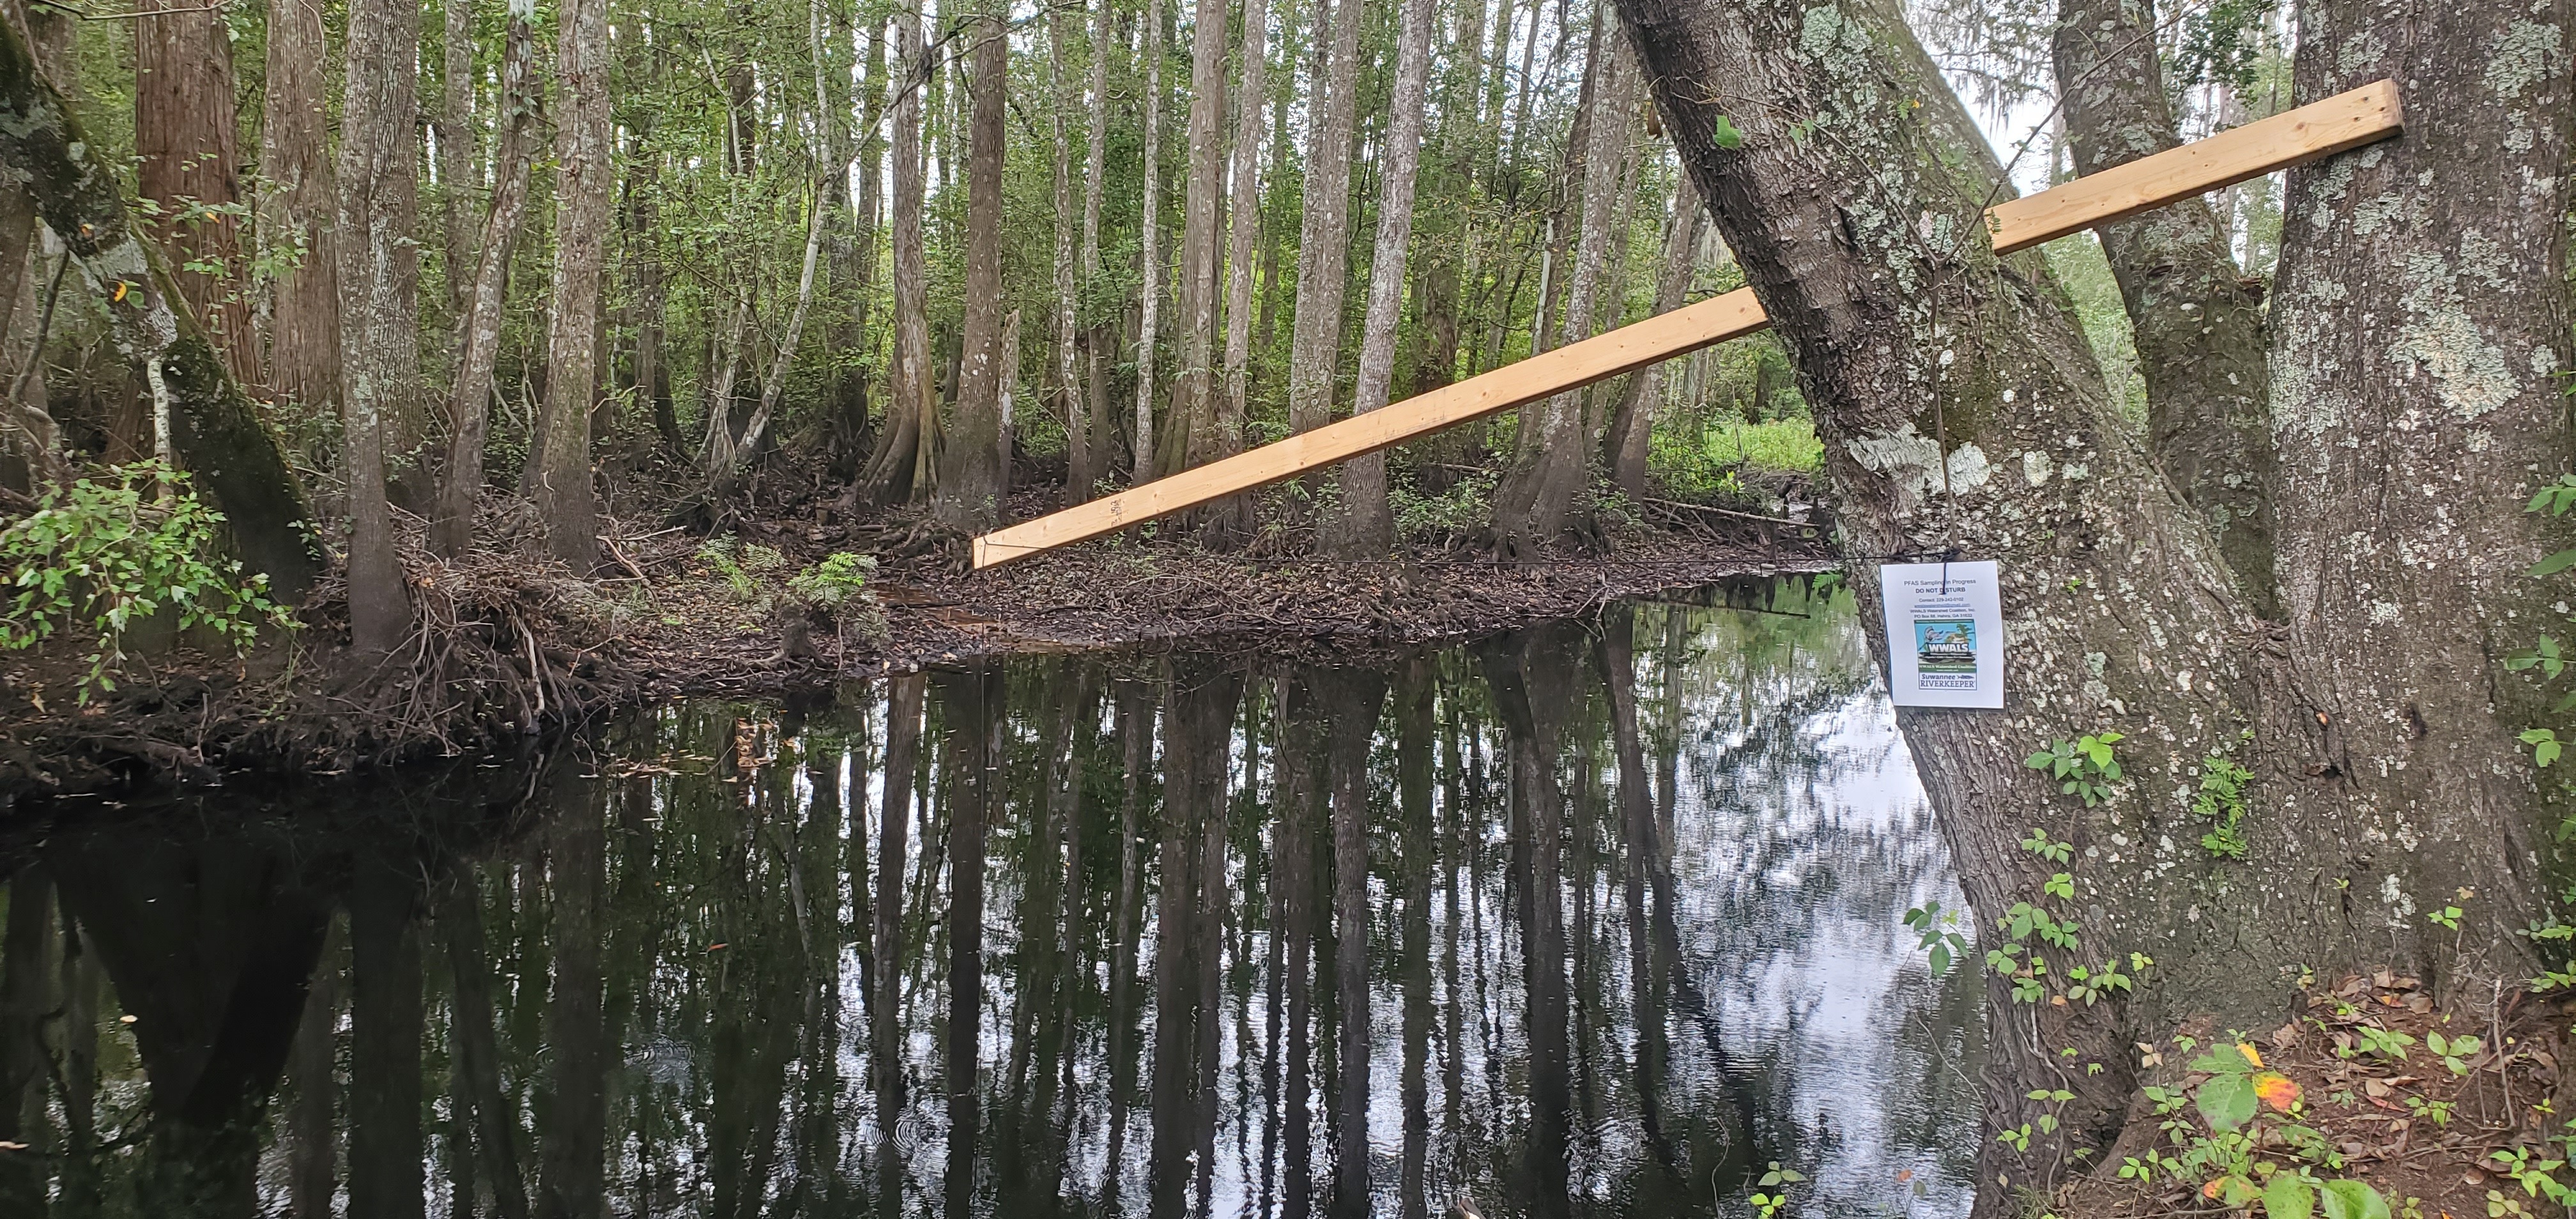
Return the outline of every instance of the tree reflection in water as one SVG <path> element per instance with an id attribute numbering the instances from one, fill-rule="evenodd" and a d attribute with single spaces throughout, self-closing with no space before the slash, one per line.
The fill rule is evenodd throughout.
<path id="1" fill-rule="evenodd" d="M 1781 585 L 1758 612 L 1659 604 L 1365 665 L 1271 667 L 1196 657 L 1038 658 L 843 687 L 824 707 L 684 702 L 550 754 L 481 759 L 367 788 L 218 793 L 151 808 L 63 807 L 50 838 L 9 858 L 0 960 L 0 1214 L 15 1216 L 423 1216 L 546 1219 L 1145 1214 L 1149 1216 L 1735 1215 L 1770 1160 L 1810 1176 L 1801 1214 L 1963 1215 L 1976 1134 L 1974 980 L 1932 977 L 1901 921 L 1908 906 L 1960 902 L 1847 604 Z"/>

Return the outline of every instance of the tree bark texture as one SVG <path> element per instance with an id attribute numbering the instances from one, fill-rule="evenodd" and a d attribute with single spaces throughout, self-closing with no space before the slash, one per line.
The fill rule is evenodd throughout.
<path id="1" fill-rule="evenodd" d="M 1216 329 L 1221 301 L 1217 271 L 1223 229 L 1226 156 L 1225 114 L 1227 29 L 1230 4 L 1225 0 L 1198 0 L 1193 25 L 1191 95 L 1186 128 L 1187 166 L 1176 310 L 1180 327 L 1165 471 L 1173 471 L 1214 459 L 1221 444 L 1217 437 Z"/>
<path id="2" fill-rule="evenodd" d="M 1048 63 L 1054 103 L 1048 117 L 1052 151 L 1052 200 L 1055 212 L 1051 270 L 1054 294 L 1051 404 L 1066 431 L 1065 503 L 1080 502 L 1092 478 L 1091 448 L 1081 379 L 1076 248 L 1077 218 L 1073 191 L 1072 156 L 1065 117 L 1084 104 L 1066 65 L 1066 49 L 1072 26 L 1072 9 L 1059 7 L 1048 14 Z"/>
<path id="3" fill-rule="evenodd" d="M 442 0 L 441 101 L 436 131 L 439 157 L 440 210 L 445 239 L 443 264 L 451 309 L 461 317 L 468 309 L 478 260 L 477 241 L 481 228 L 472 205 L 480 187 L 476 137 L 472 113 L 476 90 L 475 64 L 476 6 L 473 0 Z M 506 100 L 499 125 L 506 131 L 510 123 Z"/>
<path id="4" fill-rule="evenodd" d="M 1403 7 L 1385 143 L 1380 155 L 1381 191 L 1370 282 L 1364 315 L 1352 413 L 1378 410 L 1389 402 L 1400 330 L 1409 243 L 1414 223 L 1414 200 L 1427 103 L 1430 51 L 1435 8 L 1431 0 L 1407 0 Z M 1345 557 L 1384 554 L 1394 541 L 1384 452 L 1356 457 L 1342 466 L 1338 514 L 1324 522 L 1328 546 Z"/>
<path id="5" fill-rule="evenodd" d="M 2180 493 L 2207 517 L 2225 562 L 2259 614 L 2274 612 L 2273 531 L 2274 453 L 2268 399 L 2270 385 L 2261 286 L 2242 275 L 2231 255 L 2228 232 L 2205 202 L 2196 197 L 2100 228 L 2098 232 L 2134 330 L 2140 369 L 2147 387 L 2151 454 Z M 2088 175 L 2180 144 L 2159 61 L 2153 0 L 2062 0 L 2053 44 L 2074 168 Z"/>
<path id="6" fill-rule="evenodd" d="M 1140 273 L 1139 328 L 1136 352 L 1137 390 L 1133 434 L 1131 484 L 1142 484 L 1155 478 L 1155 425 L 1154 421 L 1155 355 L 1164 272 L 1160 240 L 1161 179 L 1159 162 L 1161 135 L 1164 0 L 1150 0 L 1143 32 L 1144 85 L 1143 190 L 1140 221 Z"/>
<path id="7" fill-rule="evenodd" d="M 1584 390 L 1571 390 L 1520 410 L 1514 457 L 1495 493 L 1494 532 L 1500 550 L 1515 557 L 1530 554 L 1557 540 L 1567 528 L 1575 497 L 1587 484 L 1593 447 L 1584 422 Z M 1589 338 L 1604 275 L 1628 141 L 1633 76 L 1628 51 L 1607 28 L 1594 40 L 1595 77 L 1588 123 L 1583 124 L 1582 215 L 1558 344 Z"/>
<path id="8" fill-rule="evenodd" d="M 1230 216 L 1227 237 L 1224 355 L 1224 383 L 1203 460 L 1217 460 L 1243 451 L 1247 436 L 1256 244 L 1263 228 L 1263 190 L 1260 160 L 1265 132 L 1264 114 L 1268 98 L 1266 39 L 1268 0 L 1244 0 L 1239 83 L 1235 97 L 1236 121 L 1232 152 Z M 1247 505 L 1238 502 L 1211 507 L 1208 518 L 1209 532 L 1220 540 L 1233 538 L 1247 525 Z"/>
<path id="9" fill-rule="evenodd" d="M 336 190 L 327 151 L 328 137 L 326 34 L 322 7 L 304 0 L 272 0 L 268 7 L 267 50 L 259 166 L 264 189 L 258 202 L 258 237 L 275 262 L 291 264 L 274 280 L 269 323 L 266 384 L 279 398 L 323 407 L 338 402 L 341 357 L 335 230 Z M 279 257 L 286 250 L 297 251 L 291 259 Z"/>
<path id="10" fill-rule="evenodd" d="M 548 327 L 546 396 L 531 460 L 538 466 L 534 494 L 550 554 L 585 575 L 597 562 L 597 513 L 591 469 L 591 408 L 596 397 L 598 356 L 597 321 L 613 179 L 608 14 L 605 0 L 569 0 L 561 9 L 557 77 L 562 90 L 555 149 L 558 158 L 556 252 Z"/>
<path id="11" fill-rule="evenodd" d="M 1316 0 L 1314 83 L 1305 174 L 1289 376 L 1289 419 L 1291 432 L 1309 431 L 1332 420 L 1348 261 L 1350 166 L 1357 107 L 1359 45 L 1363 14 L 1357 0 Z"/>
<path id="12" fill-rule="evenodd" d="M 921 136 L 922 90 L 927 74 L 920 15 L 916 9 L 895 14 L 897 68 L 891 83 L 891 237 L 893 272 L 894 352 L 891 364 L 888 421 L 861 482 L 861 498 L 881 507 L 928 495 L 928 479 L 921 476 L 937 443 L 936 406 L 931 384 L 924 240 L 922 228 L 925 182 Z"/>
<path id="13" fill-rule="evenodd" d="M 501 85 L 501 130 L 492 200 L 478 239 L 457 247 L 478 250 L 472 278 L 465 288 L 458 325 L 458 362 L 450 406 L 452 425 L 449 454 L 431 531 L 433 548 L 452 558 L 469 545 L 482 483 L 493 379 L 502 336 L 509 266 L 529 200 L 542 92 L 534 61 L 534 0 L 511 0 Z"/>
<path id="14" fill-rule="evenodd" d="M 360 0 L 351 10 L 347 39 L 342 131 L 337 176 L 340 192 L 337 232 L 342 326 L 343 465 L 348 485 L 350 525 L 346 575 L 353 647 L 362 652 L 388 653 L 410 633 L 410 604 L 401 569 L 395 559 L 387 492 L 387 453 L 398 430 L 396 420 L 411 415 L 420 386 L 417 333 L 416 142 L 415 133 L 419 16 L 417 6 L 390 0 Z"/>
<path id="15" fill-rule="evenodd" d="M 1009 81 L 1007 28 L 1003 16 L 988 13 L 970 23 L 972 92 L 967 178 L 969 191 L 961 365 L 953 442 L 947 448 L 936 503 L 939 519 L 962 532 L 979 532 L 999 523 L 1006 475 L 1000 453 L 1005 393 L 1017 370 L 1003 368 L 1003 316 L 1007 309 L 1002 278 L 1003 186 L 1006 96 Z"/>
<path id="16" fill-rule="evenodd" d="M 240 219 L 218 209 L 244 202 L 239 181 L 238 125 L 231 48 L 222 10 L 188 0 L 143 0 L 134 23 L 136 84 L 135 133 L 138 196 L 160 208 L 146 225 L 171 259 L 178 290 L 222 352 L 232 377 L 246 385 L 261 382 L 259 352 L 252 322 Z"/>
<path id="17" fill-rule="evenodd" d="M 1605 447 L 1614 485 L 1632 500 L 1645 497 L 1650 434 L 1662 393 L 1664 365 L 1656 364 L 1631 374 L 1611 422 Z M 1652 313 L 1657 315 L 1679 308 L 1686 302 L 1700 234 L 1706 214 L 1689 174 L 1679 176 L 1666 226 L 1666 240 Z"/>
<path id="18" fill-rule="evenodd" d="M 278 443 L 188 310 L 173 307 L 178 291 L 157 248 L 132 228 L 113 167 L 101 162 L 61 94 L 40 75 L 25 39 L 15 27 L 0 21 L 0 163 L 23 175 L 39 216 L 63 241 L 87 288 L 97 294 L 108 316 L 111 340 L 122 357 L 137 365 L 156 361 L 170 398 L 171 446 L 195 475 L 196 485 L 225 513 L 235 550 L 250 571 L 267 575 L 272 593 L 293 602 L 309 589 L 321 565 L 305 530 L 312 516 L 303 489 L 286 465 Z"/>
<path id="19" fill-rule="evenodd" d="M 2567 469 L 2572 437 L 2562 394 L 2570 353 L 2562 219 L 2570 200 L 2566 163 L 2576 103 L 2561 38 L 2571 5 L 2389 3 L 2341 0 L 2301 8 L 2295 82 L 2301 102 L 2388 76 L 2402 83 L 2407 129 L 2402 137 L 2291 172 L 2271 343 L 2273 433 L 2278 452 L 2279 594 L 2289 659 L 2264 742 L 2300 781 L 2290 789 L 2299 805 L 2336 807 L 2326 866 L 2354 877 L 2351 897 L 2317 887 L 2303 902 L 2340 913 L 2354 936 L 2442 985 L 2443 1001 L 2528 976 L 2531 945 L 2518 931 L 2543 916 L 2551 832 L 2564 806 L 2544 807 L 2515 734 L 2545 718 L 2549 694 L 2499 670 L 2499 659 L 2530 648 L 2563 591 L 2525 574 L 2539 558 L 2576 542 L 2562 520 L 2522 511 L 2533 491 Z M 2474 890 L 2464 936 L 2429 925 L 2421 911 L 2448 905 L 2462 888 Z"/>

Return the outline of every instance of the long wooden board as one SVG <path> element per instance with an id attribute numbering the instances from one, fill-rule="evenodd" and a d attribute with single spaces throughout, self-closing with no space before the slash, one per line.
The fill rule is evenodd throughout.
<path id="1" fill-rule="evenodd" d="M 1413 398 L 974 539 L 973 563 L 978 569 L 1005 563 L 1224 498 L 1764 329 L 1769 323 L 1750 289 L 1741 289 L 1559 348 Z M 2008 253 L 2394 134 L 2403 123 L 2396 86 L 2384 80 L 2174 149 L 1998 205 L 1986 213 L 1997 252 Z"/>

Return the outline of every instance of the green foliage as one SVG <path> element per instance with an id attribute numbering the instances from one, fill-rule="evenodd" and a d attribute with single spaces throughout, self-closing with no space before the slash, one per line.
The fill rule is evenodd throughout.
<path id="1" fill-rule="evenodd" d="M 885 617 L 867 585 L 877 566 L 873 557 L 846 552 L 836 552 L 787 579 L 787 594 L 798 603 L 829 616 L 845 635 L 852 630 L 882 642 L 888 630 Z"/>
<path id="2" fill-rule="evenodd" d="M 2118 732 L 2106 731 L 2087 735 L 2075 741 L 2059 740 L 2026 759 L 2026 767 L 2048 772 L 2051 778 L 2061 781 L 2061 792 L 2078 796 L 2087 807 L 2095 806 L 2110 796 L 2112 786 L 2123 777 L 2112 746 L 2126 738 Z"/>
<path id="3" fill-rule="evenodd" d="M 836 551 L 819 563 L 808 567 L 789 579 L 787 589 L 807 605 L 836 615 L 846 607 L 873 599 L 866 585 L 877 567 L 874 557 Z"/>
<path id="4" fill-rule="evenodd" d="M 2258 67 L 2264 54 L 2263 33 L 2268 27 L 2278 0 L 2219 0 L 2192 13 L 2184 19 L 2181 45 L 2173 59 L 2170 81 L 2175 88 L 2204 84 L 2225 84 L 2241 95 L 2254 93 Z"/>
<path id="5" fill-rule="evenodd" d="M 1427 495 L 1405 480 L 1390 486 L 1390 507 L 1398 535 L 1409 541 L 1443 542 L 1458 539 L 1486 525 L 1492 518 L 1491 498 L 1499 477 L 1495 472 L 1479 470 L 1450 485 L 1445 491 Z"/>
<path id="6" fill-rule="evenodd" d="M 1760 1219 L 1772 1219 L 1780 1213 L 1788 1204 L 1787 1187 L 1807 1180 L 1803 1174 L 1784 1168 L 1779 1161 L 1770 1161 L 1767 1170 L 1758 1182 L 1758 1190 L 1750 1196 L 1750 1201 Z"/>
<path id="7" fill-rule="evenodd" d="M 2189 1071 L 2202 1078 L 2196 1087 L 2146 1086 L 2141 1092 L 2154 1106 L 2163 1142 L 2123 1161 L 2118 1178 L 2152 1183 L 2160 1178 L 2190 1186 L 2206 1198 L 2236 1211 L 2259 1207 L 2266 1219 L 2390 1219 L 2387 1201 L 2368 1183 L 2338 1176 L 2346 1167 L 2341 1151 L 2307 1123 L 2299 1086 L 2285 1075 L 2266 1068 L 2250 1043 L 2220 1044 L 2189 1062 Z"/>
<path id="8" fill-rule="evenodd" d="M 753 603 L 763 598 L 758 577 L 785 566 L 784 556 L 777 549 L 757 544 L 744 545 L 730 533 L 709 539 L 697 550 L 695 557 L 727 582 L 740 600 Z"/>
<path id="9" fill-rule="evenodd" d="M 253 643 L 260 623 L 291 627 L 289 611 L 267 597 L 265 575 L 244 575 L 240 563 L 218 558 L 217 527 L 224 519 L 187 489 L 188 476 L 154 461 L 116 468 L 113 480 L 84 479 L 45 494 L 35 512 L 0 531 L 0 561 L 13 594 L 6 619 L 0 619 L 0 649 L 26 650 L 62 632 L 85 635 L 90 647 L 79 700 L 115 687 L 111 671 L 124 657 L 125 636 L 142 622 L 167 613 L 178 631 L 201 630 L 239 651 Z"/>
<path id="10" fill-rule="evenodd" d="M 1946 974 L 1954 958 L 1967 952 L 1969 946 L 1966 936 L 1958 930 L 1960 919 L 1957 911 L 1945 911 L 1939 901 L 1933 901 L 1922 907 L 1909 908 L 1904 917 L 1905 925 L 1919 933 L 1919 947 L 1929 952 L 1931 972 L 1936 976 Z"/>
<path id="11" fill-rule="evenodd" d="M 2247 810 L 2245 791 L 2253 776 L 2249 770 L 2235 764 L 2223 754 L 2213 753 L 2203 759 L 2199 790 L 2192 806 L 2194 816 L 2214 823 L 2199 841 L 2214 856 L 2243 861 L 2251 849 L 2242 833 L 2241 824 Z"/>

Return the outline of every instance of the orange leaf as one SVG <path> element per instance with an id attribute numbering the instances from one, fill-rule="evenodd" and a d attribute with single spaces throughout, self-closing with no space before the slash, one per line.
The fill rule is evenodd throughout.
<path id="1" fill-rule="evenodd" d="M 2264 1064 L 2257 1050 L 2249 1043 L 2240 1043 L 2236 1047 L 2240 1053 L 2252 1067 L 2261 1070 Z"/>
<path id="2" fill-rule="evenodd" d="M 2251 1082 L 2259 1098 L 2275 1111 L 2287 1113 L 2301 1098 L 2301 1088 L 2296 1082 L 2278 1072 L 2264 1071 L 2254 1076 Z"/>
<path id="3" fill-rule="evenodd" d="M 2200 1192 L 2204 1198 L 2214 1200 L 2220 1197 L 2227 1182 L 2227 1177 L 2221 1177 L 2208 1181 Z"/>

